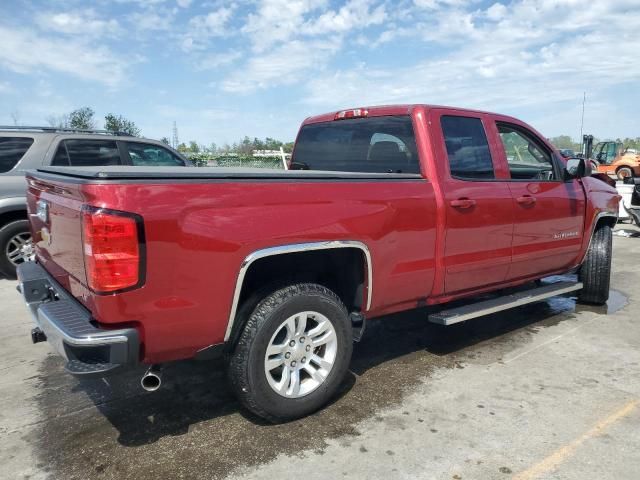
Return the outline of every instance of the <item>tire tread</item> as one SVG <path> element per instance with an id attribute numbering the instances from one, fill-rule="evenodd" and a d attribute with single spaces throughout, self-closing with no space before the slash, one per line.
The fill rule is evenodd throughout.
<path id="1" fill-rule="evenodd" d="M 340 298 L 331 290 L 321 285 L 309 283 L 298 283 L 273 292 L 261 301 L 250 315 L 245 324 L 234 349 L 228 359 L 227 369 L 229 381 L 242 405 L 256 415 L 272 423 L 278 423 L 289 420 L 295 417 L 276 415 L 264 408 L 253 393 L 251 387 L 248 374 L 251 349 L 260 329 L 265 323 L 271 313 L 293 297 L 302 296 L 316 296 L 323 297 L 334 303 L 348 316 L 347 310 Z"/>
<path id="2" fill-rule="evenodd" d="M 584 261 L 580 269 L 579 278 L 584 285 L 578 296 L 579 301 L 597 305 L 602 305 L 607 302 L 609 295 L 612 255 L 612 231 L 609 225 L 603 224 L 596 228 L 592 238 Z"/>

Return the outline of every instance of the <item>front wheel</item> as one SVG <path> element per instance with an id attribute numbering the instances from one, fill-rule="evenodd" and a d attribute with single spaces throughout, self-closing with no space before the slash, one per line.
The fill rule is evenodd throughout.
<path id="1" fill-rule="evenodd" d="M 629 167 L 621 167 L 616 171 L 616 175 L 618 179 L 622 181 L 626 178 L 631 178 L 635 175 L 633 175 L 633 170 Z"/>
<path id="2" fill-rule="evenodd" d="M 579 279 L 583 284 L 583 289 L 579 292 L 578 300 L 582 302 L 591 304 L 602 305 L 606 303 L 609 297 L 612 255 L 612 231 L 610 226 L 604 224 L 597 227 L 592 238 L 584 261 L 579 272 Z"/>
<path id="3" fill-rule="evenodd" d="M 247 321 L 228 363 L 229 380 L 242 404 L 253 413 L 274 423 L 296 419 L 314 412 L 327 403 L 336 393 L 347 371 L 352 353 L 352 333 L 347 310 L 339 298 L 331 290 L 316 284 L 305 283 L 288 286 L 269 295 L 259 303 Z"/>

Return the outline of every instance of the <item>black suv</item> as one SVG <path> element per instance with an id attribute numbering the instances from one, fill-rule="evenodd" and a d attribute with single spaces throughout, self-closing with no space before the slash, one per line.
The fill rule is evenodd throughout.
<path id="1" fill-rule="evenodd" d="M 95 166 L 118 165 L 149 166 L 191 166 L 190 162 L 177 152 L 161 142 L 102 131 L 92 130 L 63 129 L 43 127 L 0 127 L 0 274 L 14 279 L 17 265 L 32 258 L 33 252 L 26 207 L 26 184 L 24 178 L 26 170 L 39 168 L 44 165 L 67 166 Z"/>

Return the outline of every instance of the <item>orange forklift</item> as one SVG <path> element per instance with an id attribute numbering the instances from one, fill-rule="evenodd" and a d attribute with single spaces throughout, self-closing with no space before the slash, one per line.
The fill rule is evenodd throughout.
<path id="1" fill-rule="evenodd" d="M 592 171 L 614 176 L 621 180 L 628 178 L 640 177 L 640 155 L 635 151 L 629 149 L 625 149 L 622 143 L 613 141 L 598 142 L 593 148 L 593 135 L 583 135 L 583 156 L 591 161 Z"/>

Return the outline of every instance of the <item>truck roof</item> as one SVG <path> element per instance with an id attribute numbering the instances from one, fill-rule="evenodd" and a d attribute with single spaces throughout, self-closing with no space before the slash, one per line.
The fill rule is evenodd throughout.
<path id="1" fill-rule="evenodd" d="M 410 115 L 413 109 L 420 107 L 428 110 L 437 108 L 460 112 L 483 114 L 495 114 L 495 113 L 467 108 L 427 104 L 399 104 L 395 105 L 363 106 L 343 109 L 309 117 L 304 120 L 302 125 L 331 121 L 335 120 L 337 114 L 341 112 L 360 109 L 369 111 L 367 117 L 398 115 Z M 500 116 L 507 117 L 505 114 Z"/>

